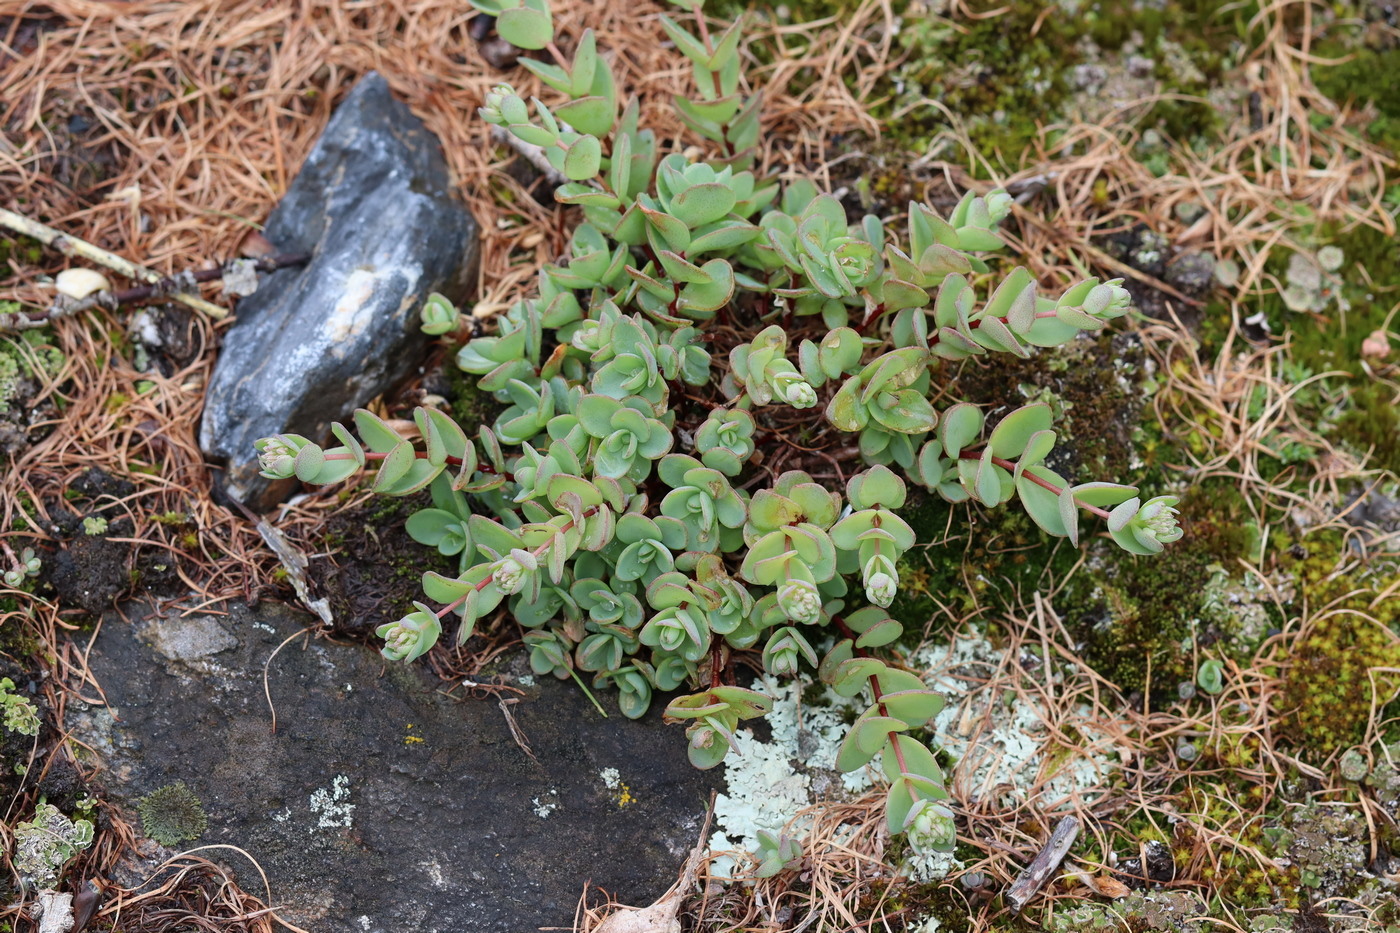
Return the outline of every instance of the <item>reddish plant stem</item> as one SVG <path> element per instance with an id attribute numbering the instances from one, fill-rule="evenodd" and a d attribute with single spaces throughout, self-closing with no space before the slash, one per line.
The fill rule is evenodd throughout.
<path id="1" fill-rule="evenodd" d="M 1062 494 L 1064 489 L 1045 479 L 1036 475 L 1028 470 L 1021 473 L 1032 482 L 1053 493 L 1058 496 Z M 1076 498 L 1075 502 L 1077 506 L 1105 519 L 1109 518 L 1109 512 L 1099 507 L 1088 504 Z M 1016 465 L 1013 461 L 993 456 L 990 461 L 996 465 L 1014 473 Z M 981 460 L 981 455 L 973 453 L 960 453 L 959 460 Z"/>
<path id="2" fill-rule="evenodd" d="M 470 596 L 472 592 L 468 592 L 436 613 L 437 617 L 441 619 L 462 605 Z M 532 556 L 538 558 L 542 556 L 554 542 L 556 535 L 532 551 Z M 494 574 L 489 574 L 480 582 L 476 585 L 473 592 L 479 592 L 494 581 Z M 575 519 L 571 518 L 559 530 L 558 534 L 566 533 L 576 525 Z M 582 518 L 587 518 L 597 513 L 599 506 L 592 506 L 582 514 Z"/>
<path id="3" fill-rule="evenodd" d="M 714 50 L 708 28 L 701 5 L 693 5 L 692 12 L 695 17 L 700 40 L 707 52 L 713 54 Z M 730 127 L 728 122 L 721 124 L 721 144 L 725 157 L 732 157 L 735 153 L 728 137 Z M 710 71 L 710 79 L 718 95 L 719 89 L 719 84 L 720 75 L 716 72 Z"/>
<path id="4" fill-rule="evenodd" d="M 839 616 L 832 616 L 832 620 L 842 636 L 851 639 L 853 652 L 857 657 L 870 658 L 870 654 L 866 649 L 854 646 L 857 635 Z M 889 717 L 889 712 L 883 700 L 883 693 L 879 685 L 877 677 L 873 674 L 868 677 L 868 682 L 875 702 L 882 717 Z M 908 768 L 902 750 L 897 742 L 887 737 L 887 742 L 893 752 L 901 773 L 908 772 Z M 917 791 L 911 788 L 911 795 L 918 799 Z"/>
<path id="5" fill-rule="evenodd" d="M 387 453 L 365 452 L 364 457 L 366 461 L 381 461 L 387 457 Z M 501 475 L 496 469 L 488 464 L 478 463 L 476 469 L 481 472 L 493 475 Z M 353 454 L 329 454 L 325 455 L 325 460 L 345 460 L 354 459 Z M 449 465 L 460 466 L 464 461 L 459 457 L 447 456 L 446 461 Z M 415 459 L 426 459 L 427 451 L 415 451 Z"/>

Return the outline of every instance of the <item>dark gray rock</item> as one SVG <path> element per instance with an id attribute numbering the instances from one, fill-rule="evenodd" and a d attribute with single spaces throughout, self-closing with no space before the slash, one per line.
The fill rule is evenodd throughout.
<path id="1" fill-rule="evenodd" d="M 268 508 L 287 495 L 289 483 L 272 484 L 258 475 L 253 442 L 261 437 L 289 431 L 322 441 L 331 425 L 405 377 L 421 360 L 427 339 L 420 331 L 418 313 L 424 299 L 434 290 L 463 300 L 477 257 L 477 224 L 453 194 L 439 142 L 403 104 L 392 97 L 385 79 L 373 72 L 363 78 L 337 110 L 266 227 L 265 235 L 281 252 L 310 252 L 313 258 L 304 267 L 283 269 L 265 278 L 256 293 L 238 302 L 238 319 L 226 336 L 210 385 L 199 442 L 207 456 L 227 463 L 225 490 L 256 508 Z"/>
<path id="2" fill-rule="evenodd" d="M 203 836 L 184 845 L 234 844 L 247 850 L 268 873 L 275 904 L 297 925 L 322 933 L 420 930 L 518 933 L 544 926 L 569 928 L 586 880 L 630 903 L 649 903 L 668 888 L 697 838 L 715 776 L 687 764 L 683 729 L 662 725 L 658 711 L 637 723 L 614 711 L 604 720 L 572 682 L 524 680 L 522 697 L 508 708 L 537 761 L 520 749 L 495 696 L 448 698 L 420 666 L 388 665 L 370 648 L 295 639 L 268 662 L 276 647 L 307 624 L 309 616 L 266 602 L 254 609 L 233 605 L 227 614 L 151 614 L 142 606 L 126 607 L 130 625 L 114 614 L 102 628 L 89 662 L 110 706 L 68 705 L 68 727 L 102 759 L 98 784 L 135 819 L 136 800 L 180 780 L 201 800 L 209 822 Z M 226 850 L 205 850 L 234 872 L 246 890 L 265 897 L 256 871 Z M 278 721 L 275 735 L 263 689 L 264 665 Z M 151 860 L 118 881 L 132 882 L 162 854 L 146 843 Z"/>

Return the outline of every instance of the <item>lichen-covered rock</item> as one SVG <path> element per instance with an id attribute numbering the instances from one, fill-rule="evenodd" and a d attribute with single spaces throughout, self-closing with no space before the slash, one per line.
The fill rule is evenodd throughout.
<path id="1" fill-rule="evenodd" d="M 228 492 L 257 508 L 272 505 L 286 493 L 288 483 L 275 487 L 259 475 L 252 441 L 284 431 L 324 439 L 331 425 L 405 377 L 420 360 L 427 338 L 419 331 L 418 313 L 424 299 L 434 290 L 460 300 L 475 262 L 477 225 L 453 194 L 439 142 L 403 104 L 392 97 L 385 79 L 371 72 L 342 103 L 266 226 L 265 236 L 283 252 L 309 252 L 312 258 L 304 267 L 283 269 L 267 277 L 255 293 L 239 302 L 237 323 L 227 333 L 210 385 L 200 438 L 205 454 L 228 463 L 224 478 Z"/>
<path id="2" fill-rule="evenodd" d="M 535 685 L 523 654 L 514 655 L 520 668 L 476 675 L 481 684 L 448 697 L 422 666 L 390 666 L 370 647 L 299 638 L 309 617 L 265 600 L 253 610 L 234 603 L 218 614 L 151 613 L 143 606 L 125 607 L 136 625 L 104 624 L 89 661 L 110 708 L 69 703 L 67 727 L 99 760 L 108 802 L 140 812 L 148 834 L 238 845 L 264 868 L 283 917 L 318 933 L 454 930 L 495 933 L 569 926 L 586 880 L 629 903 L 650 903 L 670 885 L 698 837 L 715 774 L 690 767 L 681 730 L 663 725 L 659 708 L 640 722 L 599 715 L 576 685 L 549 678 Z M 250 890 L 261 892 L 263 882 L 233 855 L 227 863 Z M 135 885 L 158 861 L 113 879 Z M 178 781 L 184 793 L 158 790 Z"/>

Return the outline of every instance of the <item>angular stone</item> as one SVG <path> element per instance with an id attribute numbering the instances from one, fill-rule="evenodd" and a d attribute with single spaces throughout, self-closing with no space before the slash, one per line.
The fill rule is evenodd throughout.
<path id="1" fill-rule="evenodd" d="M 264 235 L 283 253 L 310 252 L 309 263 L 268 275 L 255 293 L 239 302 L 237 320 L 227 333 L 208 390 L 199 443 L 210 458 L 226 462 L 225 490 L 256 508 L 268 508 L 290 492 L 290 483 L 273 484 L 258 475 L 253 441 L 276 433 L 297 433 L 321 442 L 330 426 L 407 376 L 421 360 L 428 338 L 419 331 L 419 309 L 433 290 L 462 301 L 478 256 L 477 225 L 453 193 L 439 142 L 402 103 L 394 99 L 384 78 L 373 72 L 363 78 L 339 107 L 268 223 Z"/>
<path id="2" fill-rule="evenodd" d="M 98 782 L 140 830 L 135 803 L 158 788 L 182 781 L 201 801 L 209 823 L 201 837 L 180 845 L 230 844 L 243 848 L 262 865 L 284 918 L 317 933 L 379 933 L 442 930 L 510 933 L 547 927 L 569 929 L 586 880 L 628 903 L 649 904 L 673 882 L 699 832 L 717 774 L 694 770 L 687 761 L 683 728 L 661 724 L 660 701 L 642 722 L 622 718 L 607 691 L 598 695 L 610 715 L 604 720 L 574 683 L 545 678 L 534 685 L 522 652 L 508 661 L 509 671 L 480 679 L 507 685 L 495 693 L 459 687 L 450 698 L 421 665 L 388 664 L 371 648 L 295 637 L 312 619 L 285 606 L 264 601 L 255 608 L 234 604 L 223 614 L 154 614 L 142 604 L 125 607 L 130 625 L 113 614 L 102 628 L 89 660 L 108 707 L 69 702 L 66 725 L 101 759 Z M 248 892 L 267 897 L 255 869 L 229 849 L 200 852 L 226 865 Z M 136 848 L 151 857 L 113 880 L 136 884 L 163 856 L 144 842 Z M 277 720 L 275 733 L 263 685 L 264 669 Z M 535 757 L 517 745 L 508 716 Z"/>

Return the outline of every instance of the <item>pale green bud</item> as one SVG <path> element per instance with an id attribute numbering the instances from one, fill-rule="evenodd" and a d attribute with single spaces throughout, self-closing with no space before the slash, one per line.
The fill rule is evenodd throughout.
<path id="1" fill-rule="evenodd" d="M 1007 192 L 1001 189 L 996 189 L 986 195 L 984 199 L 990 216 L 993 223 L 998 223 L 1006 218 L 1010 213 L 1015 200 Z"/>
<path id="2" fill-rule="evenodd" d="M 777 595 L 778 602 L 787 617 L 794 622 L 807 624 L 814 623 L 820 618 L 821 608 L 820 594 L 815 584 L 801 580 L 792 580 L 779 587 Z"/>
<path id="3" fill-rule="evenodd" d="M 387 659 L 397 661 L 412 661 L 424 654 L 435 644 L 441 633 L 441 624 L 436 614 L 423 604 L 415 603 L 416 611 L 395 622 L 379 626 L 375 633 L 386 641 L 381 653 Z"/>
<path id="4" fill-rule="evenodd" d="M 510 595 L 520 592 L 524 587 L 528 579 L 528 573 L 535 571 L 538 567 L 537 558 L 529 552 L 522 549 L 516 548 L 507 556 L 498 561 L 492 571 L 492 578 L 503 594 Z"/>
<path id="5" fill-rule="evenodd" d="M 893 576 L 883 572 L 876 572 L 867 578 L 865 585 L 866 595 L 870 602 L 883 608 L 888 607 L 892 602 L 897 590 L 897 582 Z"/>
<path id="6" fill-rule="evenodd" d="M 310 445 L 310 441 L 304 437 L 292 434 L 285 434 L 272 437 L 262 438 L 254 442 L 254 446 L 259 452 L 259 463 L 261 475 L 273 479 L 287 479 L 295 476 L 295 457 L 300 450 Z"/>

